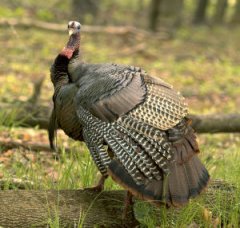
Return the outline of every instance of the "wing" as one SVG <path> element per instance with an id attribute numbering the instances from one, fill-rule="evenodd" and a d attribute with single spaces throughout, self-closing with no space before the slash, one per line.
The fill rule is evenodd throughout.
<path id="1" fill-rule="evenodd" d="M 83 107 L 89 111 L 95 116 L 104 121 L 108 122 L 112 122 L 133 109 L 138 105 L 142 103 L 145 99 L 146 93 L 146 86 L 144 82 L 142 73 L 134 68 L 124 65 L 107 64 L 103 65 L 98 65 L 97 69 L 91 66 L 90 67 L 91 70 L 85 71 L 84 75 L 78 79 L 79 92 L 76 97 L 76 102 Z"/>
<path id="2" fill-rule="evenodd" d="M 92 64 L 94 65 L 84 64 L 73 76 L 74 80 L 76 80 L 80 88 L 76 99 L 79 104 L 95 116 L 104 121 L 108 122 L 112 122 L 127 113 L 132 117 L 159 129 L 164 130 L 170 129 L 180 122 L 188 113 L 188 109 L 183 97 L 172 88 L 173 87 L 160 79 L 149 76 L 145 71 L 137 67 L 123 65 L 109 64 Z"/>
<path id="3" fill-rule="evenodd" d="M 76 113 L 76 108 L 74 102 L 75 97 L 78 90 L 78 89 L 75 84 L 68 84 L 64 86 L 62 86 L 57 92 L 55 89 L 54 104 L 54 110 L 53 110 L 51 119 L 55 118 L 57 126 L 63 130 L 68 136 L 76 140 L 78 140 L 82 141 L 83 139 L 82 131 L 82 127 L 79 121 L 78 117 Z M 53 130 L 49 130 L 49 139 L 54 139 L 53 138 Z M 50 141 L 51 144 L 51 140 Z"/>
<path id="4" fill-rule="evenodd" d="M 178 124 L 188 113 L 188 108 L 186 103 L 183 97 L 177 92 L 173 90 L 172 86 L 168 84 L 160 79 L 152 77 L 146 74 L 144 80 L 147 90 L 146 98 L 143 104 L 142 104 L 130 112 L 128 115 L 132 117 L 148 124 L 152 126 L 162 130 L 166 130 L 170 129 Z"/>

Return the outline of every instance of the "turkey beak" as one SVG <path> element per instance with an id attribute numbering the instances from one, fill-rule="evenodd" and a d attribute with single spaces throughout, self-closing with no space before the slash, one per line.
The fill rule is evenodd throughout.
<path id="1" fill-rule="evenodd" d="M 73 28 L 69 28 L 69 36 L 70 36 L 74 33 L 74 29 Z"/>

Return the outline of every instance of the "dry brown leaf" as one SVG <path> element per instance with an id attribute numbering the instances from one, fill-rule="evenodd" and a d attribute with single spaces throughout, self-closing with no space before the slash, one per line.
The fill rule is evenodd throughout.
<path id="1" fill-rule="evenodd" d="M 9 162 L 9 158 L 5 157 L 1 156 L 3 157 L 0 157 L 0 163 L 8 163 Z"/>
<path id="2" fill-rule="evenodd" d="M 55 170 L 52 168 L 47 169 L 47 173 L 46 171 L 47 176 L 51 178 L 53 181 L 57 181 L 59 178 L 59 173 Z"/>
<path id="3" fill-rule="evenodd" d="M 11 150 L 12 149 L 8 150 L 5 152 L 3 154 L 4 157 L 11 157 L 13 155 L 13 151 Z"/>
<path id="4" fill-rule="evenodd" d="M 36 156 L 32 153 L 26 153 L 25 155 L 30 161 L 35 162 L 36 160 Z"/>
<path id="5" fill-rule="evenodd" d="M 199 228 L 200 226 L 194 222 L 191 223 L 191 224 L 186 227 L 188 228 Z"/>
<path id="6" fill-rule="evenodd" d="M 214 228 L 220 227 L 219 226 L 221 222 L 220 218 L 218 217 L 215 219 L 214 219 L 212 223 Z"/>
<path id="7" fill-rule="evenodd" d="M 26 133 L 22 135 L 22 140 L 25 141 L 30 141 L 32 137 L 31 136 L 30 134 Z"/>

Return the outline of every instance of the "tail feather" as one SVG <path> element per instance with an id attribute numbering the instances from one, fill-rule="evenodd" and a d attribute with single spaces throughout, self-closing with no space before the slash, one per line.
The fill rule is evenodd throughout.
<path id="1" fill-rule="evenodd" d="M 136 134 L 136 133 L 132 131 L 132 132 L 129 131 L 123 127 L 118 125 L 115 126 L 115 127 L 126 136 L 128 137 L 127 141 L 131 141 L 131 144 L 136 147 L 136 152 L 139 156 L 139 159 L 142 160 L 143 164 L 142 162 L 141 166 L 144 166 L 152 176 L 150 178 L 155 177 L 156 179 L 160 179 L 161 177 L 161 172 L 159 168 L 150 155 L 146 153 L 146 151 L 155 149 L 152 144 L 148 142 L 146 138 L 142 135 L 140 134 Z M 144 139 L 144 145 L 139 142 L 142 141 L 143 141 Z"/>
<path id="2" fill-rule="evenodd" d="M 171 198 L 170 200 L 172 205 L 177 206 L 186 203 L 189 199 L 198 195 L 207 184 L 209 177 L 207 171 L 201 163 L 197 156 L 193 156 L 191 160 L 187 161 L 186 163 L 182 165 L 175 163 L 173 167 L 172 168 L 172 173 L 170 177 L 169 178 L 169 194 Z"/>
<path id="3" fill-rule="evenodd" d="M 198 157 L 196 153 L 199 151 L 197 147 L 192 147 L 197 142 L 191 142 L 196 138 L 189 134 L 193 134 L 193 131 L 190 130 L 183 139 L 182 142 L 173 143 L 174 158 L 175 162 L 171 163 L 169 169 L 171 173 L 167 176 L 163 174 L 161 180 L 150 180 L 145 184 L 140 185 L 135 183 L 125 169 L 115 160 L 111 161 L 108 168 L 108 174 L 113 177 L 113 179 L 121 185 L 129 190 L 134 195 L 145 200 L 148 200 L 156 204 L 160 204 L 164 203 L 170 206 L 180 206 L 188 202 L 190 198 L 194 197 L 201 193 L 206 186 L 209 180 L 209 175 L 206 169 Z"/>
<path id="4" fill-rule="evenodd" d="M 140 183 L 144 182 L 148 178 L 153 179 L 151 172 L 149 172 L 148 168 L 145 164 L 144 161 L 139 154 L 139 149 L 138 144 L 134 143 L 127 135 L 123 134 L 116 129 L 113 125 L 99 120 L 86 110 L 80 106 L 77 113 L 80 118 L 82 122 L 82 125 L 94 134 L 102 138 L 102 144 L 104 140 L 105 141 L 123 167 L 128 171 L 130 176 L 137 182 L 135 183 Z"/>
<path id="5" fill-rule="evenodd" d="M 131 177 L 121 165 L 115 160 L 111 161 L 108 168 L 108 174 L 119 184 L 129 190 L 132 194 L 141 199 L 147 200 L 154 204 L 165 204 L 169 206 L 180 206 L 186 204 L 189 200 L 191 198 L 195 197 L 202 192 L 207 185 L 209 180 L 209 175 L 207 171 L 196 156 L 187 162 L 193 163 L 186 168 L 186 164 L 180 165 L 176 163 L 171 167 L 170 172 L 171 172 L 164 183 L 164 179 L 158 180 L 152 180 L 148 183 L 144 185 L 139 185 L 135 183 Z M 185 168 L 187 171 L 186 173 Z"/>
<path id="6" fill-rule="evenodd" d="M 125 129 L 125 133 L 135 141 L 143 150 L 143 155 L 140 156 L 146 156 L 148 155 L 151 160 L 157 165 L 157 167 L 165 171 L 166 172 L 168 172 L 168 168 L 169 164 L 172 160 L 173 154 L 172 155 L 171 145 L 166 139 L 166 134 L 165 134 L 158 129 L 155 128 L 145 123 L 139 121 L 131 117 L 126 117 L 123 119 L 118 121 L 118 124 L 114 124 L 117 129 Z M 158 140 L 156 140 L 152 139 L 152 136 L 156 136 Z"/>
<path id="7" fill-rule="evenodd" d="M 168 185 L 169 191 L 168 189 L 169 195 L 169 199 L 167 199 L 167 201 L 171 201 L 174 206 L 178 206 L 176 205 L 184 202 L 185 198 L 188 198 L 189 192 L 189 185 L 187 179 L 189 177 L 185 176 L 184 166 L 178 167 L 177 167 L 176 163 L 175 163 L 171 170 L 172 170 L 172 172 L 168 179 Z"/>
<path id="8" fill-rule="evenodd" d="M 54 150 L 56 149 L 54 144 L 54 140 L 56 135 L 57 124 L 56 117 L 55 109 L 53 109 L 49 120 L 48 131 L 48 136 L 50 147 L 50 148 Z"/>
<path id="9" fill-rule="evenodd" d="M 117 129 L 121 131 L 126 135 L 131 138 L 138 147 L 140 147 L 139 154 L 142 159 L 143 157 L 145 161 L 145 165 L 149 167 L 150 171 L 151 169 L 154 175 L 154 171 L 155 172 L 159 173 L 160 169 L 162 169 L 166 171 L 168 170 L 168 164 L 170 160 L 171 162 L 170 146 L 163 137 L 161 138 L 159 142 L 155 141 L 140 133 L 135 130 L 137 129 L 128 129 L 127 127 L 117 126 L 116 127 Z"/>
<path id="10" fill-rule="evenodd" d="M 182 164 L 189 160 L 191 157 L 197 155 L 195 154 L 199 152 L 199 149 L 193 129 L 189 126 L 186 128 L 186 132 L 182 139 L 172 143 L 173 147 L 177 152 L 176 154 L 175 152 L 175 159 L 177 162 Z"/>
<path id="11" fill-rule="evenodd" d="M 142 175 L 138 168 L 142 167 L 141 164 L 141 160 L 135 160 L 133 156 L 134 156 L 134 149 L 123 141 L 120 137 L 116 137 L 114 136 L 112 131 L 110 131 L 109 134 L 104 135 L 104 138 L 106 142 L 111 149 L 114 153 L 116 157 L 129 173 L 132 178 L 138 183 L 140 183 L 144 180 Z"/>
<path id="12" fill-rule="evenodd" d="M 189 126 L 188 129 L 188 133 L 185 137 L 189 144 L 193 149 L 195 152 L 199 152 L 199 148 L 198 144 L 196 140 L 196 137 L 192 128 Z"/>
<path id="13" fill-rule="evenodd" d="M 100 143 L 99 138 L 93 136 L 95 135 L 91 134 L 90 133 L 87 129 L 84 129 L 83 131 L 83 135 L 85 142 L 88 147 L 94 161 L 99 170 L 103 176 L 106 176 L 107 174 L 107 166 L 111 161 L 109 156 L 106 150 L 102 144 Z"/>

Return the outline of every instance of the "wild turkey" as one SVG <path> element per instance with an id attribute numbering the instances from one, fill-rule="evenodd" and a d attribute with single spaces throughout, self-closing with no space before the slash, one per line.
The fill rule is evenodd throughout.
<path id="1" fill-rule="evenodd" d="M 51 146 L 53 147 L 54 132 L 57 127 L 62 128 L 67 135 L 76 140 L 84 140 L 87 145 L 96 165 L 103 176 L 99 186 L 103 185 L 105 177 L 109 175 L 118 183 L 135 196 L 157 204 L 162 203 L 177 206 L 186 203 L 190 198 L 198 195 L 207 185 L 209 178 L 208 172 L 197 156 L 199 149 L 194 132 L 187 117 L 187 107 L 182 96 L 173 90 L 171 86 L 160 79 L 154 78 L 138 67 L 114 64 L 90 64 L 81 62 L 79 58 L 80 36 L 81 23 L 70 21 L 68 27 L 70 37 L 66 46 L 57 56 L 51 68 L 51 79 L 55 89 L 53 97 L 54 106 L 49 127 L 49 137 Z"/>

